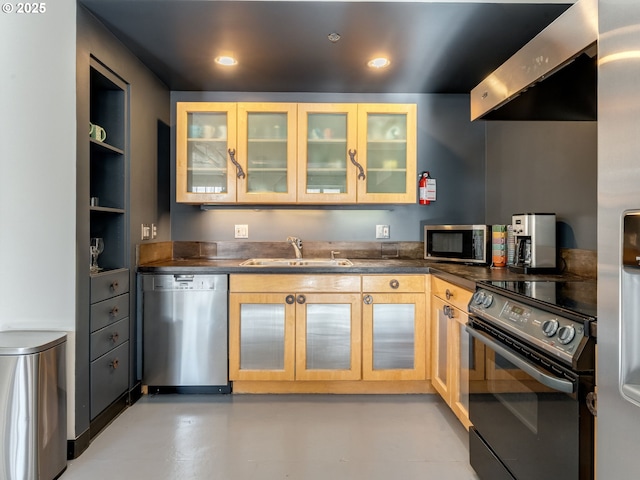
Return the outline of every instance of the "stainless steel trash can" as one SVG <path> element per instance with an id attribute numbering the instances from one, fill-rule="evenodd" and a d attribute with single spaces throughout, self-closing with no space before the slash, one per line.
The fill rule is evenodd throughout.
<path id="1" fill-rule="evenodd" d="M 51 480 L 58 477 L 66 468 L 67 419 L 66 396 L 66 334 L 59 332 L 29 331 L 2 331 L 0 335 L 0 480 Z"/>

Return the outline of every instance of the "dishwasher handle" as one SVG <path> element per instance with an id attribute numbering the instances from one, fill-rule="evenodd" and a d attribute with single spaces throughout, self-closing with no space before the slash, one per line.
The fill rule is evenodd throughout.
<path id="1" fill-rule="evenodd" d="M 180 282 L 193 282 L 194 278 L 194 275 L 187 275 L 179 274 L 175 274 L 174 277 L 175 281 Z"/>

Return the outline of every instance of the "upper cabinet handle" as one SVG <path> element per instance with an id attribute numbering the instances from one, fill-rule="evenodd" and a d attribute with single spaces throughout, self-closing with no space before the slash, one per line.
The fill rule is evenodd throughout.
<path id="1" fill-rule="evenodd" d="M 348 152 L 350 159 L 351 163 L 353 164 L 359 169 L 358 178 L 359 179 L 365 180 L 366 178 L 363 167 L 355 160 L 356 150 L 352 149 L 351 148 Z"/>
<path id="2" fill-rule="evenodd" d="M 243 169 L 241 165 L 239 164 L 235 158 L 236 150 L 230 148 L 228 151 L 231 162 L 236 166 L 236 170 L 237 170 L 236 174 L 238 178 L 245 178 L 245 174 Z"/>

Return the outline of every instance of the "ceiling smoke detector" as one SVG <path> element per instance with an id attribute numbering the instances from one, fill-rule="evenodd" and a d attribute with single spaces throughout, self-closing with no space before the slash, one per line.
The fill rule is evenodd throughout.
<path id="1" fill-rule="evenodd" d="M 335 43 L 339 41 L 341 37 L 339 33 L 333 32 L 334 33 L 330 33 L 327 38 L 333 43 Z"/>

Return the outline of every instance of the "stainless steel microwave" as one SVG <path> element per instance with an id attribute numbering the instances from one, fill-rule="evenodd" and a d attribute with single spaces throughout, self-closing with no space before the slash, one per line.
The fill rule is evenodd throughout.
<path id="1" fill-rule="evenodd" d="M 491 226 L 487 225 L 424 225 L 424 258 L 429 260 L 446 261 L 477 264 L 488 264 L 490 259 Z"/>

